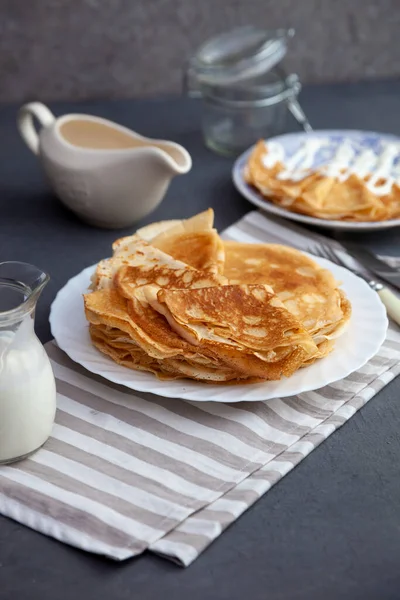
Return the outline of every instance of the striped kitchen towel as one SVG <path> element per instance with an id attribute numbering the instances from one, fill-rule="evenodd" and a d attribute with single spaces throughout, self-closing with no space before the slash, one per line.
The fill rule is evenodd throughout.
<path id="1" fill-rule="evenodd" d="M 264 402 L 229 404 L 189 402 L 132 392 L 91 374 L 75 364 L 53 343 L 46 345 L 57 381 L 58 409 L 52 436 L 36 454 L 22 462 L 0 468 L 0 512 L 38 531 L 84 550 L 121 560 L 137 555 L 147 549 L 187 566 L 254 502 L 349 418 L 400 372 L 400 329 L 392 324 L 381 350 L 367 365 L 347 378 L 319 390 L 284 399 L 278 398 Z M 307 248 L 319 238 L 311 234 L 303 235 L 299 228 L 253 212 L 225 232 L 225 238 L 254 242 L 261 241 L 284 242 Z"/>

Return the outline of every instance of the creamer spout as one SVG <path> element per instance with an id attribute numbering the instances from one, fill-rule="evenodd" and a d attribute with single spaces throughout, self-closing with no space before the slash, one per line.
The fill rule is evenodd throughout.
<path id="1" fill-rule="evenodd" d="M 187 150 L 178 144 L 171 142 L 159 142 L 154 145 L 154 149 L 159 150 L 163 153 L 166 164 L 171 169 L 172 175 L 180 175 L 189 172 L 192 166 L 192 160 L 190 155 Z"/>

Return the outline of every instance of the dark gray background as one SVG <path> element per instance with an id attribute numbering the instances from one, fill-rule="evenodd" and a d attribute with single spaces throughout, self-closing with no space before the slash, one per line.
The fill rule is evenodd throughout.
<path id="1" fill-rule="evenodd" d="M 254 24 L 267 28 L 294 27 L 297 33 L 291 43 L 287 59 L 287 69 L 298 73 L 303 82 L 333 82 L 396 77 L 400 76 L 400 46 L 397 39 L 400 26 L 400 0 L 0 0 L 0 100 L 21 102 L 34 99 L 118 98 L 180 91 L 183 65 L 198 46 L 212 35 L 239 25 Z"/>
<path id="2" fill-rule="evenodd" d="M 148 554 L 120 565 L 70 548 L 5 518 L 0 518 L 0 600 L 119 600 L 144 599 L 240 600 L 247 598 L 257 600 L 400 600 L 400 384 L 398 380 L 389 385 L 338 432 L 334 434 L 239 519 L 186 570 Z M 61 206 L 48 189 L 35 158 L 19 139 L 15 125 L 16 106 L 0 108 L 0 260 L 25 260 L 40 266 L 51 274 L 51 282 L 39 303 L 37 330 L 43 342 L 49 340 L 48 311 L 56 292 L 71 276 L 108 254 L 112 240 L 124 233 L 95 229 L 83 224 Z M 214 155 L 203 147 L 199 130 L 199 105 L 195 102 L 169 99 L 147 102 L 137 101 L 99 102 L 51 105 L 56 114 L 74 111 L 88 112 L 113 119 L 146 135 L 169 138 L 184 144 L 193 156 L 193 168 L 190 173 L 175 180 L 161 206 L 145 221 L 188 216 L 209 206 L 215 208 L 217 228 L 223 229 L 252 208 L 234 189 L 230 179 L 231 161 Z M 400 134 L 400 83 L 384 83 L 311 87 L 304 91 L 302 102 L 315 127 L 362 128 Z M 361 240 L 384 252 L 399 254 L 399 231 L 393 231 L 359 236 Z"/>

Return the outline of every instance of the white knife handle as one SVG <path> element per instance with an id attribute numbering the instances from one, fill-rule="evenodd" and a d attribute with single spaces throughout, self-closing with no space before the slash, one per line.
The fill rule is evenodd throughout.
<path id="1" fill-rule="evenodd" d="M 400 298 L 393 293 L 389 288 L 383 287 L 382 289 L 377 291 L 377 292 L 386 308 L 388 316 L 392 318 L 400 326 Z"/>

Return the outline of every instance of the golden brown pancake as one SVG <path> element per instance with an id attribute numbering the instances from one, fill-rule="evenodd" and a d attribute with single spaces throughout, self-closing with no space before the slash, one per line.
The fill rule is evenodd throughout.
<path id="1" fill-rule="evenodd" d="M 121 295 L 130 300 L 133 293 L 136 288 L 146 285 L 153 284 L 159 287 L 176 288 L 190 288 L 209 287 L 226 284 L 226 279 L 222 276 L 203 271 L 199 271 L 191 267 L 182 267 L 180 263 L 172 263 L 166 265 L 154 263 L 154 266 L 146 267 L 142 267 L 124 266 L 120 268 L 114 279 L 114 284 Z"/>
<path id="2" fill-rule="evenodd" d="M 224 247 L 217 233 L 212 227 L 214 215 L 213 211 L 210 209 L 187 220 L 176 222 L 172 221 L 157 223 L 158 227 L 149 226 L 141 230 L 146 237 L 151 238 L 151 244 L 137 233 L 133 235 L 116 240 L 113 245 L 113 257 L 99 262 L 92 280 L 92 289 L 114 288 L 114 278 L 122 266 L 128 266 L 149 269 L 153 266 L 167 265 L 171 268 L 180 269 L 190 266 L 216 274 L 223 271 L 224 255 Z M 152 233 L 157 232 L 156 236 L 152 237 Z M 167 226 L 167 232 L 162 228 Z"/>
<path id="3" fill-rule="evenodd" d="M 151 244 L 176 259 L 184 262 L 188 265 L 200 270 L 209 271 L 215 273 L 222 273 L 224 262 L 224 248 L 221 240 L 215 230 L 210 231 L 181 233 L 170 234 L 169 231 L 156 237 Z"/>
<path id="4" fill-rule="evenodd" d="M 300 366 L 303 361 L 309 359 L 316 353 L 317 349 L 310 336 L 295 317 L 288 312 L 283 305 L 266 285 L 229 285 L 210 288 L 173 290 L 163 289 L 149 295 L 147 287 L 143 289 L 153 307 L 165 316 L 172 329 L 193 344 L 213 349 L 215 353 L 236 368 L 242 370 L 247 369 L 250 375 L 271 379 L 290 374 Z"/>
<path id="5" fill-rule="evenodd" d="M 137 230 L 135 234 L 115 240 L 112 246 L 114 253 L 119 251 L 120 247 L 130 243 L 131 240 L 139 237 L 147 242 L 151 243 L 153 239 L 166 232 L 170 231 L 174 233 L 203 232 L 213 230 L 214 212 L 211 208 L 207 210 L 197 214 L 188 219 L 182 220 L 168 220 L 152 223 Z"/>
<path id="6" fill-rule="evenodd" d="M 183 269 L 188 268 L 186 264 L 180 261 L 175 260 L 169 255 L 156 248 L 137 236 L 131 236 L 129 243 L 120 245 L 114 253 L 113 257 L 99 262 L 93 280 L 93 285 L 94 289 L 110 289 L 114 287 L 114 279 L 121 267 L 128 266 L 136 267 L 145 270 L 149 270 L 156 266 L 164 266 L 176 269 Z"/>
<path id="7" fill-rule="evenodd" d="M 189 266 L 181 268 L 181 263 L 172 259 L 166 264 L 161 264 L 157 261 L 152 262 L 149 266 L 139 267 L 133 267 L 129 266 L 121 268 L 115 278 L 115 286 L 120 295 L 128 300 L 126 307 L 130 319 L 137 329 L 135 340 L 151 355 L 158 358 L 165 358 L 173 356 L 191 354 L 198 351 L 191 347 L 172 330 L 164 318 L 150 306 L 144 290 L 152 287 L 157 291 L 162 288 L 178 289 L 185 288 L 195 288 L 216 286 L 226 282 L 222 276 L 197 270 Z"/>
<path id="8" fill-rule="evenodd" d="M 181 221 L 170 226 L 151 238 L 151 244 L 155 247 L 170 255 L 175 259 L 180 260 L 193 267 L 200 270 L 210 271 L 216 273 L 222 272 L 224 260 L 224 248 L 216 230 L 212 228 L 214 217 L 213 209 L 210 209 L 189 219 Z"/>
<path id="9" fill-rule="evenodd" d="M 274 244 L 249 244 L 225 241 L 225 261 L 224 276 L 232 283 L 269 284 L 288 310 L 299 319 L 312 336 L 324 356 L 333 346 L 326 343 L 328 339 L 332 339 L 337 336 L 349 319 L 351 312 L 351 306 L 332 274 L 321 267 L 309 257 L 296 249 Z"/>

